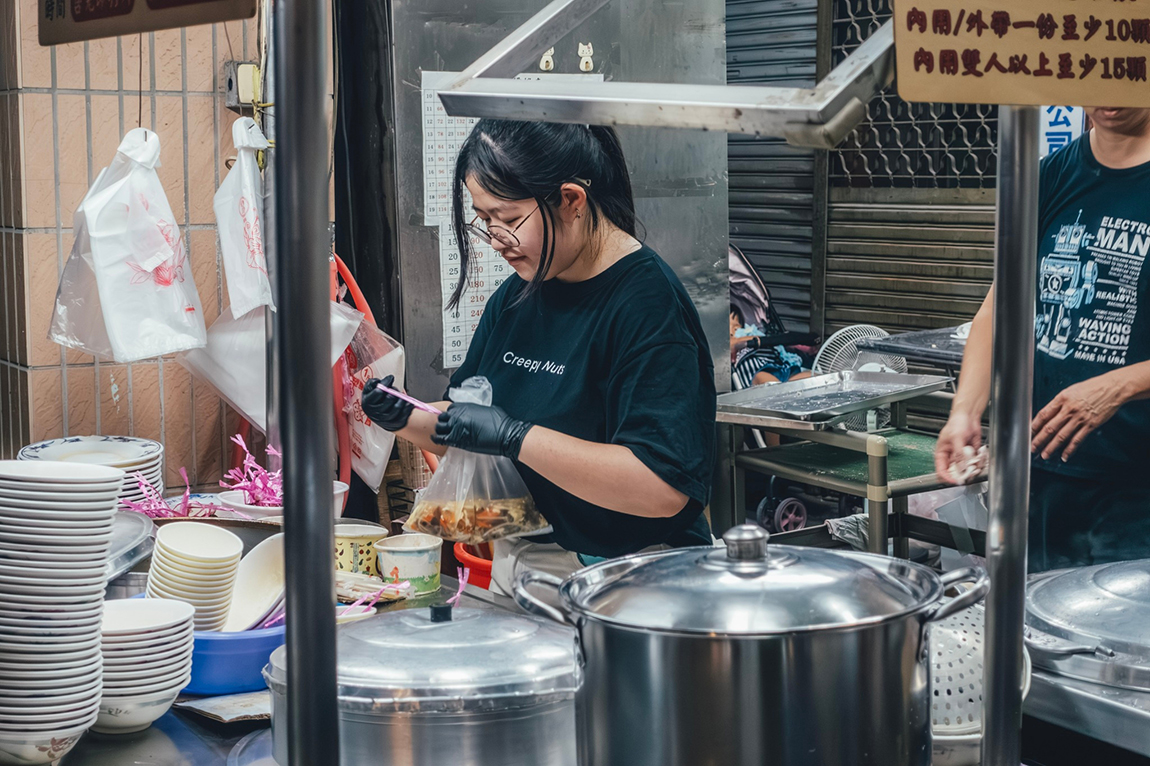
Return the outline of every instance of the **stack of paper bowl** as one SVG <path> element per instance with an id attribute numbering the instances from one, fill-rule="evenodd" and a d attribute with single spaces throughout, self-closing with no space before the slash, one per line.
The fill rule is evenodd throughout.
<path id="1" fill-rule="evenodd" d="M 167 711 L 190 679 L 192 662 L 194 607 L 181 601 L 148 598 L 111 601 L 105 604 L 102 623 L 103 691 L 98 717 L 92 728 L 100 733 L 127 733 L 143 730 Z"/>
<path id="2" fill-rule="evenodd" d="M 196 631 L 220 631 L 227 621 L 243 546 L 242 541 L 233 533 L 205 522 L 178 522 L 161 526 L 157 533 L 146 589 L 147 597 L 180 600 L 195 606 L 194 622 Z"/>
<path id="3" fill-rule="evenodd" d="M 18 454 L 17 459 L 31 461 L 56 461 L 103 465 L 118 468 L 125 472 L 122 487 L 121 498 L 139 503 L 145 497 L 139 486 L 140 475 L 162 495 L 164 491 L 163 472 L 163 445 L 155 441 L 136 437 L 109 435 L 73 436 L 40 442 L 23 447 Z"/>
<path id="4" fill-rule="evenodd" d="M 106 566 L 116 504 L 123 477 L 121 470 L 102 466 L 53 462 L 0 461 L 0 763 L 42 764 L 54 762 L 66 754 L 97 717 L 102 684 L 100 629 Z"/>

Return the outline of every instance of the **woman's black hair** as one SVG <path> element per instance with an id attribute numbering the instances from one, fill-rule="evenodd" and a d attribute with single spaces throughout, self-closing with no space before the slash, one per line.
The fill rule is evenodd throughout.
<path id="1" fill-rule="evenodd" d="M 543 236 L 539 269 L 521 296 L 525 297 L 542 285 L 554 256 L 555 211 L 560 203 L 560 187 L 566 183 L 578 183 L 586 189 L 591 230 L 596 231 L 602 220 L 606 219 L 632 237 L 636 237 L 636 220 L 632 190 L 624 156 L 617 134 L 612 127 L 538 122 L 527 122 L 484 119 L 477 123 L 461 148 L 456 164 L 453 187 L 453 225 L 460 252 L 460 277 L 449 306 L 457 307 L 467 283 L 468 266 L 474 256 L 466 227 L 473 215 L 464 209 L 465 183 L 470 176 L 486 191 L 499 198 L 514 201 L 532 199 L 538 204 L 543 222 Z"/>

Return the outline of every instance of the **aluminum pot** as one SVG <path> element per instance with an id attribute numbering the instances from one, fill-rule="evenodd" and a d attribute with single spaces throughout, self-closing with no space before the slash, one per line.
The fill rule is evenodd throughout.
<path id="1" fill-rule="evenodd" d="M 337 664 L 340 718 L 340 764 L 344 766 L 383 763 L 393 766 L 576 766 L 575 694 L 581 679 L 574 631 L 533 617 L 494 610 L 458 609 L 440 604 L 430 609 L 399 610 L 338 627 Z M 278 763 L 287 764 L 287 733 L 283 723 L 287 714 L 286 646 L 274 652 L 263 674 L 272 692 L 273 755 Z"/>
<path id="2" fill-rule="evenodd" d="M 586 673 L 578 701 L 580 763 L 590 766 L 834 766 L 929 766 L 931 759 L 929 624 L 964 610 L 985 596 L 990 584 L 983 570 L 968 568 L 940 577 L 923 565 L 871 554 L 767 545 L 768 535 L 756 525 L 743 525 L 724 534 L 725 548 L 693 548 L 631 556 L 586 568 L 563 581 L 544 573 L 524 572 L 515 583 L 515 600 L 525 609 L 577 627 Z M 939 601 L 947 584 L 974 581 L 974 588 L 944 604 Z M 557 588 L 557 609 L 527 589 L 534 584 Z"/>

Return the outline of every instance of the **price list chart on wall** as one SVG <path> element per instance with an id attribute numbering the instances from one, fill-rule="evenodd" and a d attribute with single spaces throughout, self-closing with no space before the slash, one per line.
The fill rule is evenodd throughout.
<path id="1" fill-rule="evenodd" d="M 459 73 L 423 70 L 421 84 L 423 116 L 424 222 L 439 229 L 440 278 L 442 298 L 444 369 L 455 369 L 461 365 L 487 303 L 513 270 L 491 246 L 471 234 L 470 249 L 475 258 L 468 265 L 468 282 L 458 306 L 449 306 L 460 276 L 460 249 L 452 224 L 452 191 L 455 163 L 463 143 L 477 122 L 475 118 L 454 117 L 447 115 L 437 95 L 438 90 L 447 86 Z M 539 73 L 519 75 L 517 79 L 594 79 L 602 81 L 602 74 L 584 74 Z M 465 210 L 470 210 L 470 199 L 464 199 Z"/>

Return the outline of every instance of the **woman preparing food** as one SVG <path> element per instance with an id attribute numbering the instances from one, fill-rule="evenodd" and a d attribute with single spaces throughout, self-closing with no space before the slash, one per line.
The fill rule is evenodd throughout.
<path id="1" fill-rule="evenodd" d="M 508 593 L 517 572 L 528 567 L 564 576 L 600 558 L 619 556 L 654 547 L 711 544 L 711 537 L 702 510 L 708 499 L 713 456 L 715 393 L 712 360 L 697 312 L 677 277 L 656 253 L 638 240 L 631 186 L 621 146 L 612 128 L 482 119 L 475 127 L 459 153 L 454 180 L 454 227 L 460 246 L 460 279 L 452 301 L 462 300 L 473 260 L 469 234 L 489 242 L 515 271 L 489 300 L 462 366 L 451 377 L 453 387 L 474 376 L 485 376 L 493 386 L 493 405 L 437 403 L 439 418 L 369 384 L 364 388 L 363 410 L 377 424 L 439 455 L 448 447 L 511 458 L 552 530 L 548 536 L 496 541 L 492 583 Z M 465 192 L 470 194 L 472 210 L 465 210 Z"/>

